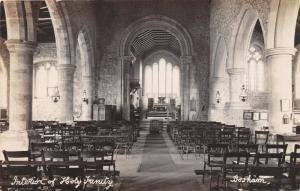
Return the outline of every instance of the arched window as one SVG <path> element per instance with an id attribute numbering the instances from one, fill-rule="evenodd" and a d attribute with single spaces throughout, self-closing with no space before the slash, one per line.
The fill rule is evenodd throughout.
<path id="1" fill-rule="evenodd" d="M 173 82 L 172 89 L 173 97 L 180 97 L 180 70 L 178 66 L 174 66 L 173 68 L 172 79 L 173 77 L 172 84 Z"/>
<path id="2" fill-rule="evenodd" d="M 38 98 L 44 98 L 48 96 L 51 96 L 56 89 L 57 89 L 58 83 L 58 73 L 54 64 L 52 63 L 44 63 L 42 64 L 36 64 L 35 69 L 35 77 L 34 81 L 35 87 L 35 97 Z"/>
<path id="3" fill-rule="evenodd" d="M 156 98 L 161 97 L 172 98 L 176 98 L 180 97 L 180 70 L 178 66 L 169 62 L 168 63 L 166 59 L 162 58 L 161 57 L 158 61 L 146 66 L 144 70 L 144 76 L 145 74 L 144 83 L 144 88 L 145 86 L 144 94 L 145 96 L 150 97 Z"/>
<path id="4" fill-rule="evenodd" d="M 152 67 L 148 65 L 148 66 L 145 67 L 145 81 L 146 79 L 145 88 L 145 96 L 150 97 L 152 96 Z"/>
<path id="5" fill-rule="evenodd" d="M 152 95 L 154 97 L 158 97 L 159 87 L 158 82 L 159 84 L 158 69 L 158 65 L 159 64 L 155 63 L 153 65 L 153 71 L 152 76 L 153 74 L 152 81 L 152 88 L 153 86 Z M 150 81 L 149 83 L 151 83 Z"/>
<path id="6" fill-rule="evenodd" d="M 166 97 L 172 97 L 172 72 L 173 68 L 171 63 L 167 63 L 166 70 Z"/>
<path id="7" fill-rule="evenodd" d="M 250 46 L 249 50 L 248 59 L 248 67 L 247 80 L 248 90 L 254 92 L 260 92 L 265 91 L 265 65 L 263 59 L 262 49 L 258 47 L 254 46 Z"/>

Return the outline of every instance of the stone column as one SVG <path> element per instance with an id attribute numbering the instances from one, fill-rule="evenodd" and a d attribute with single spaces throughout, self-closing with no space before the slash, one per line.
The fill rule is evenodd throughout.
<path id="1" fill-rule="evenodd" d="M 133 57 L 131 56 L 123 56 L 122 58 L 121 56 L 122 70 L 122 83 L 121 85 L 122 91 L 121 95 L 122 99 L 122 118 L 126 120 L 130 120 L 130 81 L 130 71 L 129 73 L 130 64 L 132 63 Z"/>
<path id="2" fill-rule="evenodd" d="M 230 124 L 240 126 L 244 126 L 243 113 L 244 110 L 249 109 L 249 105 L 248 100 L 244 102 L 240 100 L 240 96 L 242 92 L 242 86 L 247 84 L 245 84 L 245 82 L 244 78 L 245 70 L 244 68 L 232 68 L 227 70 L 228 73 L 230 77 L 229 80 L 229 104 L 225 106 L 224 111 L 224 119 L 227 124 Z"/>
<path id="3" fill-rule="evenodd" d="M 58 75 L 58 87 L 60 95 L 59 105 L 60 109 L 59 121 L 63 123 L 73 122 L 73 88 L 74 74 L 76 67 L 75 65 L 69 64 L 59 64 L 57 65 Z"/>
<path id="4" fill-rule="evenodd" d="M 0 140 L 0 145 L 1 149 L 12 150 L 28 150 L 28 142 L 27 129 L 31 129 L 32 117 L 32 96 L 33 88 L 32 90 L 33 82 L 33 53 L 35 48 L 35 44 L 31 42 L 25 42 L 17 40 L 7 40 L 6 44 L 10 54 L 9 85 L 10 83 L 9 100 L 9 130 L 1 135 Z"/>
<path id="5" fill-rule="evenodd" d="M 181 59 L 181 77 L 180 81 L 181 95 L 181 120 L 189 120 L 189 115 L 190 89 L 190 66 L 192 63 L 192 56 L 182 56 Z"/>
<path id="6" fill-rule="evenodd" d="M 300 100 L 300 44 L 296 45 L 297 51 L 295 55 L 294 62 L 293 73 L 294 71 L 294 99 L 299 100 Z"/>
<path id="7" fill-rule="evenodd" d="M 229 87 L 230 94 L 229 98 L 230 102 L 230 108 L 238 108 L 245 107 L 245 102 L 243 102 L 240 100 L 240 96 L 242 88 L 243 85 L 247 85 L 244 82 L 244 75 L 245 69 L 241 68 L 232 68 L 227 70 L 230 76 L 230 80 Z"/>
<path id="8" fill-rule="evenodd" d="M 84 102 L 82 104 L 82 111 L 81 120 L 85 121 L 89 121 L 92 120 L 92 112 L 93 96 L 93 80 L 92 76 L 84 76 L 82 77 L 83 83 L 82 88 L 86 93 L 86 98 L 88 99 L 88 103 Z"/>
<path id="9" fill-rule="evenodd" d="M 281 48 L 268 49 L 265 53 L 267 59 L 267 63 L 269 67 L 270 79 L 270 88 L 271 92 L 269 100 L 270 100 L 269 105 L 269 120 L 271 129 L 276 133 L 283 133 L 292 134 L 292 128 L 293 122 L 292 124 L 291 118 L 288 124 L 283 123 L 283 115 L 290 117 L 292 113 L 292 58 L 296 51 L 296 49 L 288 47 L 279 47 Z"/>
<path id="10" fill-rule="evenodd" d="M 209 103 L 208 120 L 211 121 L 215 121 L 224 122 L 224 114 L 223 116 L 225 104 L 228 102 L 228 78 L 220 77 L 214 77 L 210 79 L 210 92 Z M 219 103 L 217 103 L 216 98 L 217 92 L 219 92 L 220 98 Z"/>

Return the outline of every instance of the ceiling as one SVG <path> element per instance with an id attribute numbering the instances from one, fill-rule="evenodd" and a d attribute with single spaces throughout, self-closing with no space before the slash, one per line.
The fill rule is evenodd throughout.
<path id="1" fill-rule="evenodd" d="M 146 30 L 138 34 L 131 44 L 131 51 L 132 51 L 134 55 L 138 56 L 145 57 L 155 51 L 160 50 L 167 50 L 173 53 L 179 57 L 181 53 L 180 49 L 180 45 L 176 37 L 170 33 L 164 30 L 156 29 L 152 29 L 154 30 Z"/>
<path id="2" fill-rule="evenodd" d="M 55 38 L 54 31 L 51 19 L 50 14 L 46 5 L 44 1 L 42 2 L 38 2 L 41 3 L 38 21 L 37 28 L 37 42 L 42 43 L 46 43 L 55 42 Z M 6 39 L 7 39 L 7 33 L 6 20 L 3 2 L 1 2 L 0 5 L 0 37 Z"/>
<path id="3" fill-rule="evenodd" d="M 50 15 L 50 14 L 46 5 L 45 2 L 43 2 L 40 8 L 37 31 L 37 41 L 43 43 L 51 42 L 55 42 L 55 36 L 51 18 Z"/>
<path id="4" fill-rule="evenodd" d="M 6 22 L 4 8 L 3 2 L 0 2 L 0 38 L 2 38 L 7 39 L 7 35 Z"/>

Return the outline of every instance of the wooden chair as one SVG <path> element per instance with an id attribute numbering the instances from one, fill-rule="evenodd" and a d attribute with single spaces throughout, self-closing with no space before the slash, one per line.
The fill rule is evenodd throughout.
<path id="1" fill-rule="evenodd" d="M 260 152 L 261 151 L 264 152 L 264 148 L 267 143 L 268 143 L 269 135 L 269 131 L 255 131 L 255 139 L 254 143 L 259 145 L 261 148 Z"/>
<path id="2" fill-rule="evenodd" d="M 30 145 L 31 155 L 34 160 L 36 160 L 38 158 L 42 157 L 42 153 L 41 152 L 42 150 L 47 151 L 52 151 L 59 150 L 60 148 L 58 143 L 54 143 L 53 141 L 53 143 L 43 142 L 32 142 Z"/>
<path id="3" fill-rule="evenodd" d="M 233 148 L 234 138 L 234 130 L 233 132 L 230 128 L 230 130 L 226 130 L 220 131 L 220 135 L 219 133 L 220 138 L 219 139 L 221 144 L 228 144 L 230 150 L 234 149 Z"/>
<path id="4" fill-rule="evenodd" d="M 286 180 L 288 182 L 288 178 L 284 175 L 285 170 L 284 167 L 276 166 L 253 166 L 251 167 L 250 168 L 250 177 L 253 179 L 261 180 L 261 182 L 257 183 L 253 183 L 249 184 L 249 189 L 255 188 L 257 190 L 268 190 L 272 191 L 277 190 L 282 190 L 280 189 Z"/>
<path id="5" fill-rule="evenodd" d="M 103 142 L 102 144 L 103 158 L 104 156 L 103 160 L 104 164 L 103 165 L 104 167 L 108 167 L 108 172 L 110 175 L 111 171 L 111 167 L 113 168 L 113 172 L 115 172 L 116 168 L 115 170 L 115 160 L 114 156 L 116 147 L 114 143 L 110 142 Z"/>
<path id="6" fill-rule="evenodd" d="M 81 160 L 84 162 L 95 162 L 95 164 L 89 165 L 86 164 L 84 167 L 85 169 L 85 175 L 91 176 L 94 175 L 103 175 L 103 170 L 104 152 L 102 151 L 98 151 L 94 150 L 96 151 L 81 151 L 80 154 Z"/>
<path id="7" fill-rule="evenodd" d="M 203 173 L 202 181 L 204 184 L 204 179 L 206 172 L 206 166 L 210 168 L 210 186 L 211 188 L 212 176 L 212 172 L 213 168 L 218 168 L 220 171 L 223 166 L 223 158 L 224 154 L 228 152 L 228 144 L 209 144 L 207 148 L 207 159 L 204 158 L 204 162 Z"/>
<path id="8" fill-rule="evenodd" d="M 235 176 L 244 177 L 247 175 L 248 171 L 248 160 L 250 156 L 250 154 L 246 152 L 230 152 L 224 154 L 224 158 L 222 170 L 218 175 L 218 179 L 217 184 L 219 188 L 219 178 L 222 177 L 222 182 L 224 183 L 225 181 L 225 190 L 227 190 L 228 182 L 230 182 L 230 180 L 233 180 Z M 234 164 L 233 161 L 236 161 Z"/>
<path id="9" fill-rule="evenodd" d="M 256 166 L 266 165 L 267 166 L 276 166 L 280 167 L 283 163 L 283 158 L 284 154 L 282 153 L 257 153 L 256 156 Z M 265 161 L 263 162 L 262 163 L 262 158 Z"/>
<path id="10" fill-rule="evenodd" d="M 289 176 L 291 180 L 292 188 L 295 190 L 300 188 L 300 153 L 298 153 L 292 152 L 290 156 L 290 161 L 289 172 Z"/>
<path id="11" fill-rule="evenodd" d="M 5 161 L 31 161 L 31 152 L 29 151 L 9 151 L 3 150 L 3 156 L 4 154 Z"/>
<path id="12" fill-rule="evenodd" d="M 242 129 L 238 129 L 240 130 L 237 132 L 237 143 L 238 145 L 243 144 L 249 144 L 250 142 L 251 137 L 251 133 L 250 129 L 246 128 Z"/>
<path id="13" fill-rule="evenodd" d="M 238 147 L 238 152 L 245 152 L 249 153 L 248 166 L 250 165 L 254 165 L 256 161 L 256 155 L 258 152 L 258 145 L 256 144 L 239 144 Z"/>
<path id="14" fill-rule="evenodd" d="M 40 178 L 41 176 L 39 172 L 38 171 L 37 166 L 21 165 L 2 165 L 0 166 L 1 178 L 0 185 L 2 190 L 4 191 L 12 189 L 21 190 L 38 190 L 39 187 L 42 187 L 42 185 L 20 185 L 12 184 L 16 178 L 22 179 L 23 177 L 28 178 L 37 177 L 35 178 Z"/>
<path id="15" fill-rule="evenodd" d="M 281 153 L 283 154 L 282 163 L 286 162 L 285 161 L 286 152 L 287 148 L 288 145 L 286 144 L 266 144 L 266 153 Z"/>
<path id="16" fill-rule="evenodd" d="M 60 180 L 61 177 L 69 177 L 73 179 L 77 179 L 76 178 L 82 181 L 84 181 L 84 170 L 83 166 L 80 165 L 76 167 L 72 167 L 63 165 L 61 166 L 48 166 L 47 169 L 48 170 L 50 179 L 56 178 Z M 76 190 L 84 190 L 84 185 L 81 183 L 78 188 L 75 189 L 75 185 L 73 184 L 64 184 L 60 183 L 60 181 L 55 182 L 58 183 L 52 187 L 51 186 L 51 190 L 55 190 L 57 189 L 67 191 L 67 190 L 71 191 Z"/>
<path id="17" fill-rule="evenodd" d="M 281 144 L 285 145 L 285 139 L 283 135 L 277 134 L 276 135 L 276 144 L 279 144 L 277 145 Z"/>

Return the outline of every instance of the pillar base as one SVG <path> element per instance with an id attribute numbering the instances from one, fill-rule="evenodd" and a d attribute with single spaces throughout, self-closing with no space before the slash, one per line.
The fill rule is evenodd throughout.
<path id="1" fill-rule="evenodd" d="M 28 135 L 26 131 L 18 131 L 8 130 L 10 131 L 3 132 L 0 136 L 0 151 L 6 150 L 9 151 L 24 151 L 29 149 L 29 140 Z M 4 158 L 3 154 L 1 152 L 0 156 L 0 160 L 3 160 Z"/>

